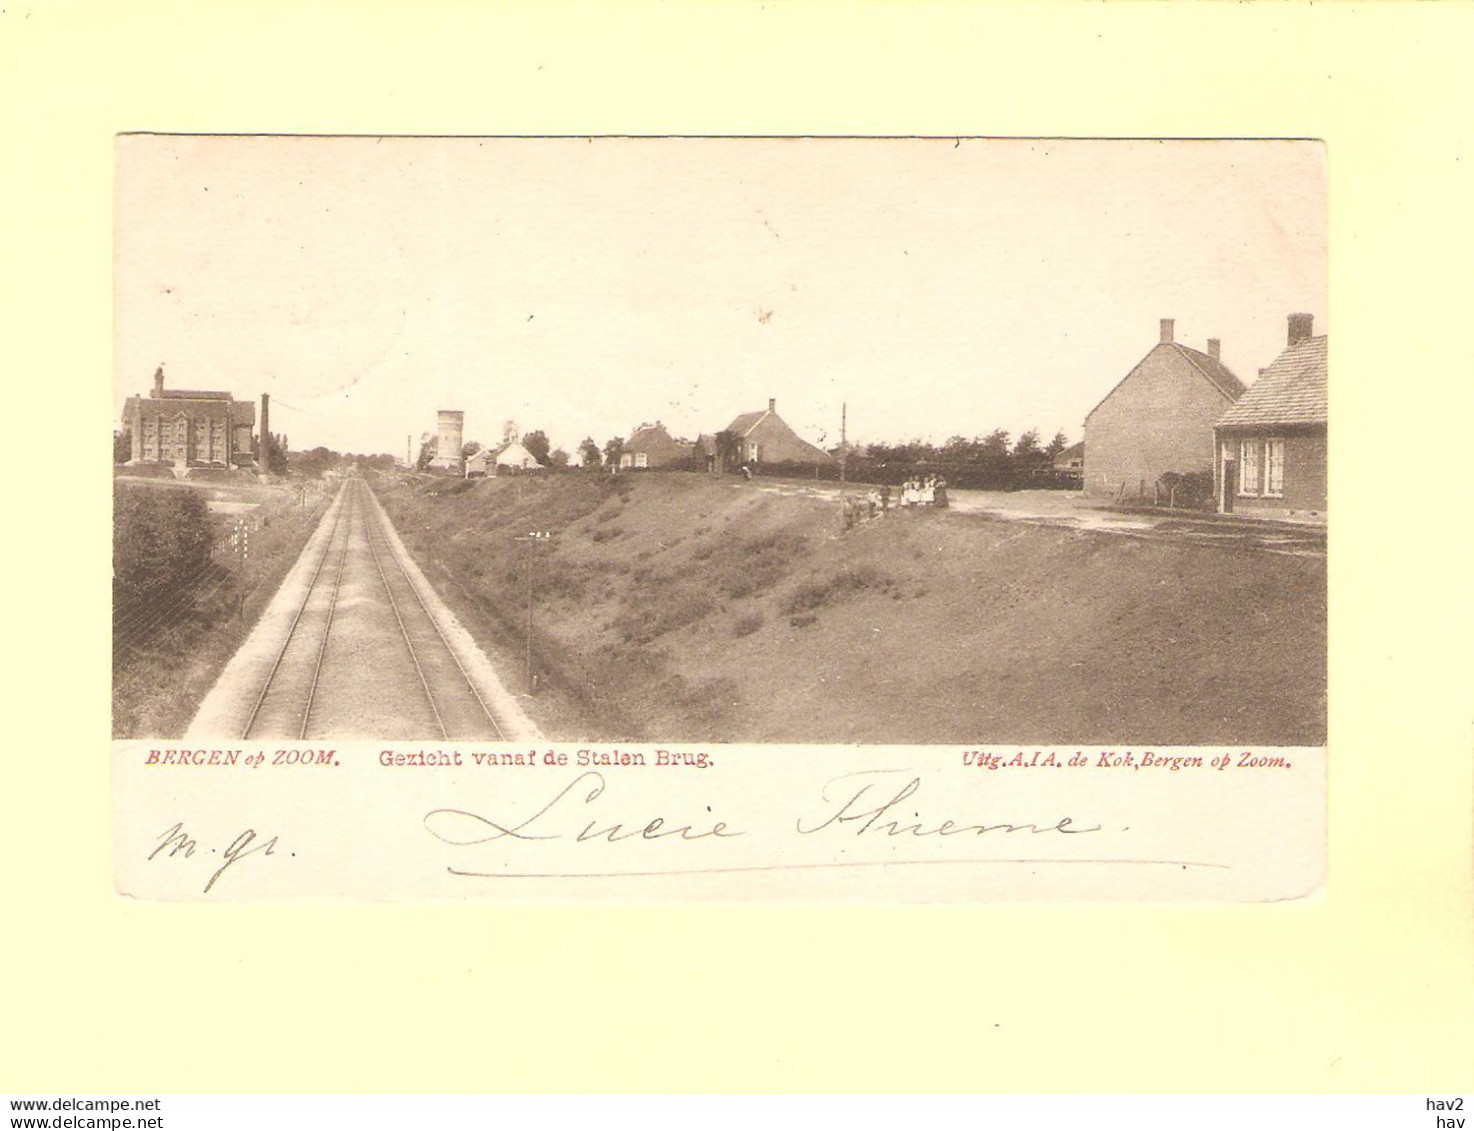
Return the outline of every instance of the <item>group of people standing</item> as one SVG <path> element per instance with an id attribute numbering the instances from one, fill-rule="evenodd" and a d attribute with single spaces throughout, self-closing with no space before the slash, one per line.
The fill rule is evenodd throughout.
<path id="1" fill-rule="evenodd" d="M 900 492 L 900 504 L 903 508 L 923 506 L 948 507 L 947 480 L 937 475 L 929 475 L 922 477 L 911 477 L 902 484 Z"/>
<path id="2" fill-rule="evenodd" d="M 948 506 L 947 484 L 945 479 L 936 475 L 908 478 L 897 490 L 888 485 L 873 486 L 865 496 L 846 500 L 846 527 L 853 526 L 856 522 L 879 517 L 889 513 L 894 505 L 902 509 Z"/>

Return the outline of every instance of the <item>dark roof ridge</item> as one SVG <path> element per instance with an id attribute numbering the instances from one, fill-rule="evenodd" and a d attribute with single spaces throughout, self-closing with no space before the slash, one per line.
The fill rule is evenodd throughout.
<path id="1" fill-rule="evenodd" d="M 1218 389 L 1232 400 L 1237 400 L 1248 388 L 1241 379 L 1219 359 L 1178 342 L 1166 343 L 1174 346 L 1185 355 L 1190 362 Z M 1213 373 L 1214 369 L 1221 370 L 1222 374 L 1237 384 L 1237 389 L 1224 387 L 1218 374 Z"/>
<path id="2" fill-rule="evenodd" d="M 1083 419 L 1087 420 L 1128 381 L 1154 352 L 1164 347 L 1175 348 L 1213 387 L 1227 398 L 1232 404 L 1247 388 L 1235 374 L 1220 362 L 1218 364 L 1229 378 L 1238 383 L 1239 388 L 1236 393 L 1225 389 L 1202 364 L 1198 363 L 1197 356 L 1208 362 L 1212 362 L 1211 357 L 1175 342 L 1158 342 L 1119 380 L 1110 389 L 1087 413 Z"/>

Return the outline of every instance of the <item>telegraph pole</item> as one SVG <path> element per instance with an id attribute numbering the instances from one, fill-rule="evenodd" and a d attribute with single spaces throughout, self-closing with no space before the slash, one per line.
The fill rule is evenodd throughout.
<path id="1" fill-rule="evenodd" d="M 846 490 L 847 446 L 847 402 L 842 402 L 841 421 L 840 468 L 839 474 L 841 515 L 841 535 L 846 531 L 846 507 L 847 503 Z"/>
<path id="2" fill-rule="evenodd" d="M 527 535 L 517 537 L 515 541 L 528 543 L 527 557 L 525 566 L 527 579 L 527 607 L 525 637 L 524 660 L 526 695 L 531 696 L 534 692 L 534 685 L 532 663 L 532 644 L 534 597 L 534 579 L 535 549 L 538 544 L 549 541 L 551 537 L 550 531 L 531 531 Z"/>

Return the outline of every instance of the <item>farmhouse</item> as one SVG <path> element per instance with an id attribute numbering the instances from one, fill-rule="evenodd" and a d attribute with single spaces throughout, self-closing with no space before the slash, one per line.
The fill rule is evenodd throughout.
<path id="1" fill-rule="evenodd" d="M 1052 465 L 1053 470 L 1061 472 L 1080 472 L 1084 465 L 1084 442 L 1082 441 L 1064 449 L 1053 458 Z"/>
<path id="2" fill-rule="evenodd" d="M 1327 502 L 1327 337 L 1314 335 L 1311 314 L 1290 314 L 1286 349 L 1261 374 L 1253 386 L 1225 413 L 1214 428 L 1218 457 L 1215 463 L 1215 489 L 1220 512 L 1324 515 Z"/>
<path id="3" fill-rule="evenodd" d="M 620 464 L 621 469 L 653 469 L 691 466 L 694 454 L 694 446 L 688 441 L 672 438 L 664 426 L 658 421 L 653 424 L 643 424 L 637 427 L 621 449 Z"/>
<path id="4" fill-rule="evenodd" d="M 131 433 L 130 463 L 149 462 L 168 462 L 180 467 L 208 465 L 227 467 L 234 465 L 251 466 L 254 462 L 253 430 L 255 422 L 255 407 L 252 401 L 236 401 L 228 391 L 173 390 L 164 388 L 164 373 L 161 365 L 154 375 L 152 395 L 127 397 L 123 411 L 124 428 Z"/>
<path id="5" fill-rule="evenodd" d="M 832 462 L 834 457 L 798 436 L 795 431 L 776 414 L 776 399 L 769 399 L 767 410 L 741 414 L 728 425 L 726 431 L 735 435 L 740 446 L 739 461 L 753 464 L 795 462 L 812 464 Z"/>
<path id="6" fill-rule="evenodd" d="M 1084 490 L 1087 495 L 1110 498 L 1153 496 L 1158 478 L 1167 473 L 1203 473 L 1205 477 L 1212 471 L 1215 450 L 1214 425 L 1245 391 L 1245 385 L 1219 360 L 1220 342 L 1209 338 L 1206 354 L 1174 342 L 1173 319 L 1161 319 L 1159 341 L 1085 418 L 1083 463 Z"/>
<path id="7" fill-rule="evenodd" d="M 501 469 L 530 470 L 542 467 L 536 459 L 519 441 L 514 440 L 492 449 L 481 449 L 466 461 L 466 474 L 468 478 L 494 475 Z"/>

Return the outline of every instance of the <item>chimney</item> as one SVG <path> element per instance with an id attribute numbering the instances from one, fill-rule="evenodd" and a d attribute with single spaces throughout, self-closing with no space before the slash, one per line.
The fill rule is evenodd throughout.
<path id="1" fill-rule="evenodd" d="M 1210 337 L 1207 341 L 1207 353 L 1213 360 L 1219 360 L 1221 345 L 1220 339 Z"/>
<path id="2" fill-rule="evenodd" d="M 768 413 L 775 413 L 776 409 L 775 408 L 776 402 L 775 398 L 769 398 L 768 403 Z"/>
<path id="3" fill-rule="evenodd" d="M 260 450 L 256 453 L 259 469 L 264 472 L 267 470 L 267 460 L 269 429 L 269 394 L 263 393 L 261 397 Z"/>
<path id="4" fill-rule="evenodd" d="M 1160 319 L 1160 342 L 1165 344 L 1174 342 L 1174 320 L 1169 318 Z"/>
<path id="5" fill-rule="evenodd" d="M 153 397 L 156 399 L 162 398 L 164 385 L 164 375 L 162 365 L 159 365 L 154 376 Z"/>
<path id="6" fill-rule="evenodd" d="M 1312 336 L 1313 315 L 1308 313 L 1291 313 L 1288 318 L 1288 329 L 1287 342 L 1289 346 L 1293 346 L 1302 340 Z"/>

